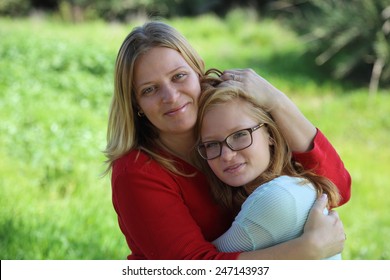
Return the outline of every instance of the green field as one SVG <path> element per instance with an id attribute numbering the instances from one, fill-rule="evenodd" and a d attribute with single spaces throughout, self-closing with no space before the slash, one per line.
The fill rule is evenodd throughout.
<path id="1" fill-rule="evenodd" d="M 75 25 L 37 18 L 26 20 L 0 19 L 0 239 L 0 259 L 126 259 L 128 249 L 120 232 L 112 205 L 109 177 L 100 178 L 100 174 L 104 169 L 102 152 L 104 148 L 108 109 L 113 86 L 113 69 L 117 51 L 122 41 L 134 24 L 107 24 L 98 22 Z M 390 199 L 386 192 L 390 186 L 390 90 L 382 90 L 375 96 L 369 97 L 367 89 L 348 86 L 332 81 L 327 73 L 319 70 L 305 52 L 305 47 L 294 33 L 272 21 L 245 20 L 245 30 L 241 28 L 245 19 L 242 15 L 232 13 L 225 22 L 211 16 L 194 19 L 179 19 L 171 21 L 190 41 L 198 50 L 204 59 L 207 67 L 232 68 L 253 68 L 291 97 L 314 124 L 326 134 L 339 152 L 353 179 L 352 201 L 339 209 L 348 237 L 343 255 L 345 259 L 390 259 Z"/>

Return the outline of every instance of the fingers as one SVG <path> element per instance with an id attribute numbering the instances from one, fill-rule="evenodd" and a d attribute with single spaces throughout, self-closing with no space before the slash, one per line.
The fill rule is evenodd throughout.
<path id="1" fill-rule="evenodd" d="M 333 210 L 331 210 L 330 212 L 329 210 L 328 216 L 332 216 L 336 218 L 336 219 L 340 219 L 339 216 L 338 212 L 337 212 Z"/>
<path id="2" fill-rule="evenodd" d="M 342 244 L 342 247 L 344 247 L 344 243 L 346 240 L 347 239 L 346 234 L 344 230 L 344 226 L 339 216 L 338 212 L 334 211 L 329 211 L 328 216 L 332 217 L 334 220 L 335 231 L 337 230 L 339 238 L 339 240 Z"/>
<path id="3" fill-rule="evenodd" d="M 318 211 L 323 212 L 327 205 L 328 199 L 327 195 L 324 192 L 315 202 L 312 208 L 314 210 Z"/>
<path id="4" fill-rule="evenodd" d="M 233 71 L 229 70 L 231 71 L 225 71 L 221 77 L 223 81 L 229 81 L 242 82 L 242 75 L 237 71 Z"/>
<path id="5" fill-rule="evenodd" d="M 231 81 L 240 82 L 244 82 L 244 79 L 247 78 L 255 72 L 251 69 L 230 69 L 224 71 L 221 77 L 224 81 Z"/>

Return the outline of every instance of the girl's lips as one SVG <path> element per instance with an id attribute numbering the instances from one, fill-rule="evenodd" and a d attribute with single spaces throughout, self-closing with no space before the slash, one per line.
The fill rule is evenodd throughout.
<path id="1" fill-rule="evenodd" d="M 187 106 L 190 103 L 185 103 L 184 105 L 173 109 L 166 112 L 165 115 L 174 115 L 178 113 L 184 112 L 186 110 Z"/>
<path id="2" fill-rule="evenodd" d="M 242 163 L 238 163 L 240 164 L 235 164 L 228 167 L 223 170 L 224 172 L 229 173 L 235 173 L 241 170 L 241 168 L 246 164 Z"/>

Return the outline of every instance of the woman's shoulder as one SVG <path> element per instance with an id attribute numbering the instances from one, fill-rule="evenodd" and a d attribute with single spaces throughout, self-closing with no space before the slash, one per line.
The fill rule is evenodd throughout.
<path id="1" fill-rule="evenodd" d="M 114 179 L 121 175 L 129 176 L 138 178 L 142 177 L 166 179 L 175 177 L 176 179 L 183 177 L 179 175 L 175 176 L 172 171 L 170 171 L 146 152 L 142 150 L 138 149 L 136 150 L 132 150 L 122 156 L 115 161 L 112 168 L 112 178 Z M 162 158 L 166 158 L 167 161 L 171 160 L 174 165 L 181 171 L 186 174 L 197 174 L 199 173 L 195 167 L 184 161 L 171 155 L 159 154 Z"/>
<path id="2" fill-rule="evenodd" d="M 135 149 L 137 150 L 132 150 L 127 153 L 123 155 L 119 158 L 115 160 L 113 165 L 113 169 L 120 169 L 124 167 L 130 166 L 135 168 L 139 168 L 140 167 L 144 164 L 151 161 L 151 157 L 148 154 L 141 150 Z"/>
<path id="3" fill-rule="evenodd" d="M 163 169 L 160 164 L 159 164 L 154 160 L 145 152 L 137 149 L 138 150 L 132 150 L 115 160 L 112 169 L 112 177 L 114 178 L 122 174 L 135 174 L 133 173 L 140 174 L 144 173 L 151 174 L 156 174 L 157 171 L 162 171 Z"/>

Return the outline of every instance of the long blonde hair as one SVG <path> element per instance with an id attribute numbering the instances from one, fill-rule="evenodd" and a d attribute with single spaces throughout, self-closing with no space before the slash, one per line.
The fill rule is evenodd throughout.
<path id="1" fill-rule="evenodd" d="M 328 206 L 329 208 L 337 206 L 340 198 L 337 187 L 327 178 L 316 174 L 310 171 L 304 170 L 302 166 L 292 160 L 292 152 L 281 132 L 269 113 L 264 110 L 256 100 L 238 88 L 232 87 L 218 87 L 219 79 L 206 75 L 202 84 L 203 92 L 199 101 L 199 110 L 196 127 L 196 132 L 198 136 L 197 143 L 201 143 L 201 127 L 206 113 L 216 107 L 231 102 L 238 102 L 245 107 L 245 111 L 255 120 L 259 123 L 264 123 L 267 130 L 273 143 L 271 147 L 271 159 L 268 168 L 259 177 L 255 179 L 255 187 L 263 184 L 275 178 L 283 175 L 304 178 L 311 182 L 316 189 L 318 195 L 325 193 L 329 196 Z M 249 193 L 243 187 L 235 188 L 229 186 L 217 178 L 205 160 L 196 153 L 195 157 L 195 161 L 198 166 L 206 175 L 210 182 L 212 192 L 216 200 L 229 209 L 237 209 L 254 189 L 250 190 Z M 206 74 L 210 74 L 209 70 Z M 210 71 L 214 73 L 217 71 Z"/>
<path id="2" fill-rule="evenodd" d="M 136 149 L 143 150 L 148 153 L 151 157 L 173 172 L 179 173 L 173 161 L 160 155 L 155 151 L 159 148 L 158 133 L 156 128 L 150 123 L 146 117 L 139 117 L 137 114 L 137 103 L 135 98 L 134 83 L 134 65 L 139 56 L 156 47 L 164 47 L 173 49 L 179 52 L 194 71 L 201 77 L 204 75 L 204 64 L 202 59 L 185 38 L 175 29 L 167 24 L 157 21 L 151 21 L 135 28 L 131 32 L 125 39 L 120 48 L 117 56 L 115 68 L 114 92 L 110 108 L 109 115 L 107 135 L 107 145 L 104 153 L 107 158 L 106 162 L 108 166 L 105 173 L 108 173 L 111 169 L 115 160 L 119 158 L 131 150 Z"/>

